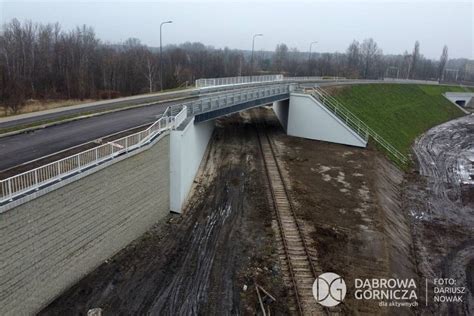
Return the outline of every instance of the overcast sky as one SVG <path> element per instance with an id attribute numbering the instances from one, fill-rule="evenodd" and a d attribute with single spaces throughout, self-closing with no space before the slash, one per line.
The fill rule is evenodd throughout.
<path id="1" fill-rule="evenodd" d="M 393 1 L 389 0 L 367 1 L 336 0 L 330 1 L 277 1 L 273 0 L 241 1 L 101 1 L 10 1 L 0 0 L 0 22 L 4 23 L 14 18 L 44 23 L 59 22 L 65 30 L 84 24 L 93 27 L 101 41 L 119 42 L 131 37 L 139 38 L 146 45 L 159 46 L 159 21 L 174 20 L 173 24 L 165 25 L 163 31 L 163 44 L 177 44 L 189 41 L 197 41 L 220 48 L 251 49 L 251 41 L 253 33 L 264 33 L 263 37 L 256 39 L 256 50 L 274 50 L 277 43 L 284 43 L 301 51 L 308 51 L 310 41 L 319 41 L 312 50 L 322 52 L 344 51 L 353 39 L 361 41 L 365 38 L 373 37 L 384 52 L 396 54 L 412 50 L 415 40 L 419 40 L 422 54 L 430 58 L 439 58 L 444 44 L 448 45 L 450 58 L 465 57 L 474 59 L 474 7 L 471 1 L 414 0 L 406 1 Z"/>

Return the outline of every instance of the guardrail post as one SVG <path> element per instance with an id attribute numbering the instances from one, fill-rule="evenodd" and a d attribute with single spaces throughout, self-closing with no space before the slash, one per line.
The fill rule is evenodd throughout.
<path id="1" fill-rule="evenodd" d="M 35 173 L 34 171 L 35 177 L 35 186 L 36 186 L 35 190 L 37 191 L 39 190 L 38 183 L 38 169 L 35 169 Z"/>
<path id="2" fill-rule="evenodd" d="M 8 193 L 7 197 L 8 195 L 10 202 L 12 199 L 12 193 L 13 195 L 12 190 L 11 183 L 11 179 L 8 179 Z"/>

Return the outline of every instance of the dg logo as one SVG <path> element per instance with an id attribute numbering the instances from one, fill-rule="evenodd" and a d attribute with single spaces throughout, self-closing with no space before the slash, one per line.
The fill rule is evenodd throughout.
<path id="1" fill-rule="evenodd" d="M 322 306 L 331 307 L 335 306 L 342 302 L 345 297 L 346 293 L 346 286 L 345 282 L 341 276 L 331 272 L 327 272 L 329 273 L 324 273 L 317 277 L 313 284 L 312 291 L 313 289 L 313 295 L 318 303 L 322 305 Z"/>

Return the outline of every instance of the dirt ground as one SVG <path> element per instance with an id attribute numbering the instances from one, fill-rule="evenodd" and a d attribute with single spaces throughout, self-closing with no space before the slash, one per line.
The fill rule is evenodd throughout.
<path id="1" fill-rule="evenodd" d="M 201 167 L 200 174 L 195 182 L 191 199 L 183 215 L 170 215 L 166 223 L 159 225 L 75 285 L 42 311 L 40 315 L 84 315 L 89 308 L 101 307 L 105 315 L 128 314 L 179 315 L 202 314 L 208 315 L 237 314 L 253 314 L 258 308 L 255 284 L 260 285 L 278 299 L 272 306 L 273 313 L 282 315 L 287 314 L 287 290 L 283 283 L 277 257 L 272 228 L 272 216 L 265 193 L 266 185 L 254 126 L 246 119 L 237 115 L 218 122 L 209 152 Z"/>
<path id="2" fill-rule="evenodd" d="M 279 149 L 279 157 L 285 162 L 292 196 L 296 203 L 301 223 L 318 253 L 316 265 L 323 272 L 333 272 L 342 276 L 348 287 L 347 295 L 339 311 L 345 315 L 414 314 L 416 310 L 396 308 L 379 307 L 378 302 L 353 299 L 354 278 L 415 278 L 417 274 L 414 261 L 410 259 L 413 250 L 409 222 L 402 209 L 400 201 L 401 193 L 400 188 L 404 175 L 380 154 L 371 148 L 363 149 L 288 136 L 281 131 L 273 115 L 269 114 L 269 121 L 273 116 L 273 126 L 272 135 Z M 327 312 L 334 312 L 334 308 Z"/>
<path id="3" fill-rule="evenodd" d="M 433 278 L 455 278 L 457 286 L 466 286 L 466 292 L 462 303 L 438 304 L 430 300 L 428 306 L 423 310 L 423 314 L 464 315 L 474 315 L 474 183 L 464 185 L 460 183 L 459 165 L 466 164 L 465 157 L 470 157 L 474 162 L 474 116 L 470 115 L 440 125 L 430 130 L 415 142 L 413 149 L 418 161 L 417 172 L 407 175 L 406 196 L 406 207 L 409 211 L 413 220 L 413 232 L 417 257 L 417 263 L 422 277 L 429 280 L 429 298 L 434 294 Z"/>
<path id="4" fill-rule="evenodd" d="M 72 287 L 42 311 L 41 315 L 83 315 L 91 308 L 102 307 L 105 315 L 120 314 L 204 314 L 209 315 L 236 314 L 254 315 L 259 309 L 254 284 L 259 284 L 277 299 L 271 306 L 272 314 L 287 315 L 290 300 L 288 280 L 284 280 L 277 252 L 276 223 L 269 203 L 267 185 L 256 136 L 255 123 L 266 120 L 267 131 L 277 148 L 277 157 L 284 166 L 284 172 L 307 243 L 318 259 L 314 263 L 320 272 L 334 272 L 343 276 L 349 286 L 346 298 L 340 307 L 325 312 L 349 314 L 413 314 L 417 310 L 380 308 L 376 302 L 359 301 L 351 298 L 353 278 L 416 277 L 415 263 L 412 259 L 412 239 L 407 218 L 401 209 L 400 186 L 403 180 L 403 174 L 375 151 L 286 136 L 269 108 L 240 113 L 219 121 L 208 153 L 195 182 L 191 199 L 183 215 L 170 215 L 165 223 L 160 224 Z"/>

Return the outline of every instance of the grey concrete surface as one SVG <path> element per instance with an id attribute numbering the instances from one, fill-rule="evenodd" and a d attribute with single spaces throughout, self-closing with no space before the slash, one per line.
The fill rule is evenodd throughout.
<path id="1" fill-rule="evenodd" d="M 0 308 L 0 315 L 30 315 L 37 312 L 70 286 L 149 229 L 153 224 L 162 219 L 169 213 L 169 158 L 170 138 L 167 134 L 149 149 L 130 157 L 51 192 L 12 209 L 0 215 Z"/>
<path id="2" fill-rule="evenodd" d="M 293 136 L 342 144 L 359 147 L 366 147 L 367 141 L 363 139 L 343 121 L 314 98 L 307 94 L 292 93 L 290 97 L 287 130 L 288 135 Z"/>
<path id="3" fill-rule="evenodd" d="M 213 120 L 196 124 L 193 117 L 184 128 L 171 131 L 170 142 L 170 210 L 177 213 L 181 213 L 185 202 L 190 190 L 214 130 L 215 123 Z"/>

